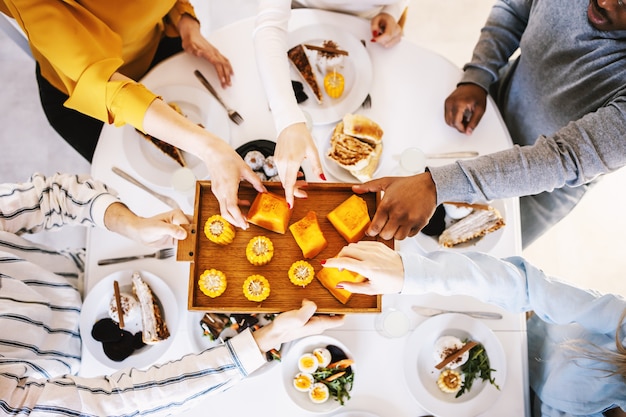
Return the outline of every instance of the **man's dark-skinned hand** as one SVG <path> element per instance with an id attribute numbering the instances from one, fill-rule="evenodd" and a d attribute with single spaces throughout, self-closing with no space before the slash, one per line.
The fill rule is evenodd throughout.
<path id="1" fill-rule="evenodd" d="M 445 102 L 444 117 L 446 124 L 457 129 L 460 132 L 470 135 L 479 123 L 486 109 L 487 92 L 480 86 L 473 84 L 461 84 L 446 98 Z"/>
<path id="2" fill-rule="evenodd" d="M 358 194 L 362 193 L 384 191 L 383 196 L 370 225 L 366 232 L 368 236 L 379 236 L 386 240 L 393 238 L 400 240 L 416 235 L 428 222 L 436 208 L 436 187 L 430 174 L 427 172 L 408 177 L 387 177 L 352 186 L 353 191 Z"/>

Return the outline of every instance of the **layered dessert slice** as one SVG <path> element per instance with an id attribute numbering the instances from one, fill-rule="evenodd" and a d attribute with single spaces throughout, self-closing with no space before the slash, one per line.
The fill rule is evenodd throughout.
<path id="1" fill-rule="evenodd" d="M 322 104 L 322 93 L 312 66 L 310 61 L 302 44 L 298 44 L 288 51 L 288 57 L 308 87 L 310 88 L 318 102 L 318 103 Z"/>
<path id="2" fill-rule="evenodd" d="M 132 281 L 133 291 L 141 307 L 142 321 L 143 328 L 142 337 L 144 343 L 149 344 L 153 344 L 167 339 L 171 335 L 164 320 L 162 311 L 155 296 L 148 284 L 144 281 L 139 272 L 134 271 L 132 277 Z"/>
<path id="3" fill-rule="evenodd" d="M 490 206 L 478 205 L 474 205 L 474 210 L 468 215 L 457 221 L 444 230 L 439 237 L 439 243 L 445 247 L 452 247 L 458 244 L 466 242 L 485 235 L 499 229 L 505 225 L 504 220 L 497 209 Z"/>

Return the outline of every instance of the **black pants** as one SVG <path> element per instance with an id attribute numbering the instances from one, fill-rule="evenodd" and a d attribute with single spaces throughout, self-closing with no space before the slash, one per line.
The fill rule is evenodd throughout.
<path id="1" fill-rule="evenodd" d="M 64 102 L 68 99 L 68 95 L 58 90 L 42 77 L 38 62 L 36 68 L 36 76 L 39 87 L 40 100 L 45 114 L 50 124 L 58 134 L 87 160 L 91 162 L 104 123 L 100 121 L 77 111 L 63 106 Z M 165 59 L 177 53 L 182 51 L 181 39 L 164 37 L 161 41 L 151 64 L 150 69 Z"/>

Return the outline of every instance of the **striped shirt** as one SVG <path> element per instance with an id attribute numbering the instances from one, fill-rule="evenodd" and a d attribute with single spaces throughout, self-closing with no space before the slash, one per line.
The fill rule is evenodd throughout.
<path id="1" fill-rule="evenodd" d="M 119 200 L 105 185 L 86 176 L 56 175 L 48 178 L 35 173 L 30 182 L 19 184 L 0 184 L 0 330 L 0 414 L 44 416 L 111 416 L 135 414 L 148 415 L 164 415 L 190 408 L 207 395 L 223 391 L 266 362 L 249 332 L 244 332 L 224 344 L 196 355 L 188 355 L 176 361 L 142 371 L 126 369 L 107 376 L 88 378 L 77 376 L 81 360 L 81 342 L 78 325 L 82 301 L 78 287 L 83 267 L 81 251 L 73 252 L 46 247 L 23 238 L 25 233 L 56 229 L 65 225 L 103 226 L 106 207 Z"/>

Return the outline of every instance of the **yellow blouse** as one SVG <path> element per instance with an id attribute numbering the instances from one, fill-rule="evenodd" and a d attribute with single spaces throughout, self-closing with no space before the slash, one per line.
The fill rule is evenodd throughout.
<path id="1" fill-rule="evenodd" d="M 177 26 L 182 15 L 188 14 L 195 18 L 193 6 L 185 0 L 79 0 L 0 0 L 0 11 L 14 18 L 28 37 L 33 55 L 39 64 L 44 78 L 57 88 L 70 96 L 64 105 L 108 123 L 113 123 L 118 126 L 128 123 L 143 130 L 143 119 L 148 106 L 157 96 L 138 83 L 132 82 L 108 81 L 116 70 L 134 80 L 140 79 L 147 71 L 160 41 L 163 36 L 178 36 Z"/>

